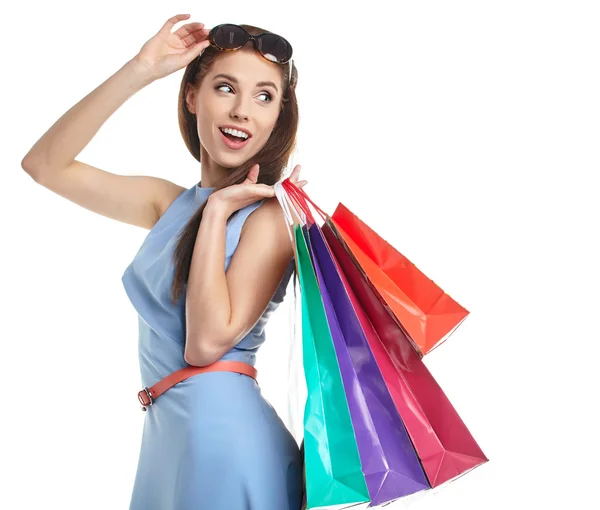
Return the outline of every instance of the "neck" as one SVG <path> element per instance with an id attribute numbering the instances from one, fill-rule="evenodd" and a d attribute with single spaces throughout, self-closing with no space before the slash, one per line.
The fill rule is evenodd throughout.
<path id="1" fill-rule="evenodd" d="M 217 183 L 223 180 L 227 176 L 228 172 L 227 168 L 218 165 L 210 156 L 205 149 L 201 145 L 201 186 L 205 188 L 212 188 L 216 187 Z"/>

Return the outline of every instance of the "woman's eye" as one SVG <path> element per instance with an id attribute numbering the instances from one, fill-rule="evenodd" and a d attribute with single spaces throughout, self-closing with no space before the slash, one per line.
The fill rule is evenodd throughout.
<path id="1" fill-rule="evenodd" d="M 269 93 L 265 92 L 263 92 L 259 95 L 262 96 L 266 96 L 268 99 L 263 102 L 268 102 L 272 101 L 272 97 Z"/>
<path id="2" fill-rule="evenodd" d="M 221 85 L 216 86 L 217 90 L 221 90 L 220 89 L 225 87 L 226 88 L 232 89 L 231 88 L 229 85 L 225 84 L 221 84 Z"/>

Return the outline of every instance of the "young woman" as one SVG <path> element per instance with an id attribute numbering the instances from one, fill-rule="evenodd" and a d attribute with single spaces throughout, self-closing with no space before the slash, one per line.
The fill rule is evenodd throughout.
<path id="1" fill-rule="evenodd" d="M 139 359 L 143 389 L 140 399 L 146 414 L 138 466 L 130 504 L 132 510 L 299 510 L 302 496 L 302 455 L 295 440 L 261 392 L 254 374 L 255 354 L 265 339 L 264 329 L 269 317 L 281 302 L 294 269 L 293 252 L 287 228 L 273 185 L 280 180 L 295 143 L 299 113 L 295 93 L 297 73 L 291 59 L 291 45 L 282 37 L 251 26 L 220 25 L 209 31 L 200 23 L 187 23 L 172 33 L 175 24 L 190 17 L 186 14 L 174 16 L 117 72 L 64 114 L 31 149 L 21 164 L 37 183 L 88 209 L 120 221 L 151 229 L 121 280 L 139 316 Z M 91 166 L 75 159 L 113 112 L 142 87 L 185 67 L 179 95 L 179 123 L 184 142 L 200 164 L 200 182 L 186 189 L 164 179 L 142 176 L 119 176 Z M 158 383 L 183 369 L 197 370 L 191 375 L 164 388 L 158 399 Z M 296 165 L 289 179 L 303 187 Z"/>

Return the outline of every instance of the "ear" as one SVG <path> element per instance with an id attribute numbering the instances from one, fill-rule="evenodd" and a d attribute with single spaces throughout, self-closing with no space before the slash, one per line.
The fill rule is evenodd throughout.
<path id="1" fill-rule="evenodd" d="M 196 114 L 195 108 L 196 90 L 192 87 L 189 85 L 187 85 L 185 96 L 186 105 L 188 109 L 192 114 Z"/>

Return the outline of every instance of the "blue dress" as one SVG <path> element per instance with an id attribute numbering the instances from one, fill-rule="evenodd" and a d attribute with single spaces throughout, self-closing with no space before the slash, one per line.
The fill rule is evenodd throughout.
<path id="1" fill-rule="evenodd" d="M 146 411 L 138 463 L 129 510 L 300 510 L 302 495 L 302 457 L 297 443 L 274 409 L 262 395 L 258 383 L 248 376 L 227 372 L 215 372 L 192 376 L 167 390 Z M 174 273 L 172 258 L 178 232 L 214 189 L 194 185 L 176 198 L 150 231 L 122 277 L 124 288 L 139 317 L 139 360 L 142 386 L 150 387 L 169 374 L 188 365 L 184 359 L 185 329 L 185 287 L 180 300 L 175 305 L 170 302 L 170 289 Z M 256 352 L 265 339 L 264 328 L 271 314 L 283 300 L 294 266 L 292 261 L 279 287 L 258 323 L 246 337 L 220 359 L 255 363 Z M 225 270 L 229 264 L 238 244 L 245 219 L 265 201 L 259 201 L 240 210 L 227 226 Z"/>

